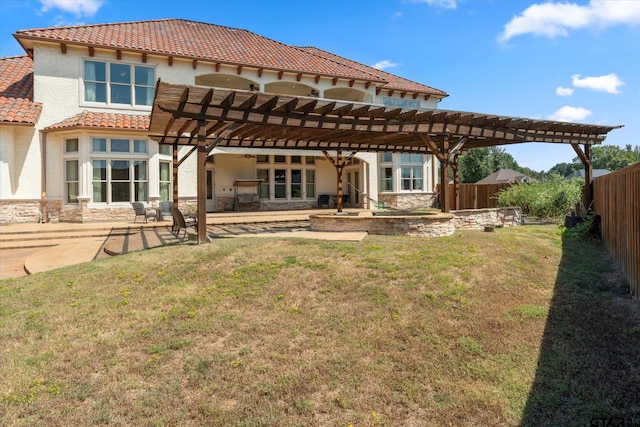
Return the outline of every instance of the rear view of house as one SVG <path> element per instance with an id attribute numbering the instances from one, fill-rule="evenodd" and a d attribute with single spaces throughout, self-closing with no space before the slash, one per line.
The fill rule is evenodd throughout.
<path id="1" fill-rule="evenodd" d="M 289 46 L 247 31 L 192 21 L 173 19 L 148 21 L 23 30 L 13 34 L 27 55 L 0 59 L 0 223 L 52 220 L 83 222 L 131 218 L 133 201 L 150 207 L 173 197 L 172 166 L 179 161 L 178 195 L 181 206 L 193 203 L 196 197 L 196 162 L 186 146 L 174 157 L 171 146 L 158 144 L 147 137 L 156 81 L 180 84 L 298 96 L 390 107 L 435 109 L 445 93 L 316 48 Z M 230 210 L 244 193 L 252 208 L 264 210 L 304 209 L 318 206 L 318 200 L 336 195 L 336 170 L 322 151 L 218 147 L 207 157 L 207 212 Z M 438 175 L 436 158 L 429 154 L 357 153 L 343 169 L 344 205 L 368 208 L 381 203 L 401 207 L 432 205 Z"/>

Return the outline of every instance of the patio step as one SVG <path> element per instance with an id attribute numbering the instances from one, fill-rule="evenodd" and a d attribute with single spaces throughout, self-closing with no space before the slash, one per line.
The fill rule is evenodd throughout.
<path id="1" fill-rule="evenodd" d="M 56 246 L 57 245 L 77 242 L 80 239 L 86 239 L 109 238 L 109 237 L 130 235 L 135 233 L 139 233 L 142 227 L 98 227 L 94 228 L 73 230 L 74 229 L 64 229 L 33 231 L 24 231 L 6 232 L 0 233 L 0 250 L 5 249 L 19 249 Z M 158 225 L 164 229 L 169 223 L 161 224 Z"/>

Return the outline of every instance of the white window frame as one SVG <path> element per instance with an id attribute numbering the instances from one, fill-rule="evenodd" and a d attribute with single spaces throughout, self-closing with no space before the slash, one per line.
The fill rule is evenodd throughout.
<path id="1" fill-rule="evenodd" d="M 316 200 L 317 194 L 317 176 L 315 160 L 313 161 L 308 160 L 308 156 L 303 155 L 299 156 L 284 155 L 284 162 L 275 162 L 275 156 L 283 156 L 281 155 L 268 155 L 268 160 L 265 162 L 261 161 L 256 163 L 256 177 L 259 170 L 267 170 L 268 182 L 262 184 L 260 193 L 263 200 L 286 201 L 293 201 Z M 275 170 L 284 170 L 285 174 L 285 180 L 281 183 L 276 183 L 275 178 Z M 301 174 L 301 183 L 292 183 L 292 170 L 299 170 Z M 284 197 L 276 197 L 276 186 L 281 186 L 285 188 L 285 193 Z M 314 183 L 307 183 L 307 171 L 314 170 Z M 294 185 L 300 186 L 300 197 L 294 197 Z M 313 195 L 309 195 L 307 191 L 309 185 L 313 185 Z M 292 157 L 300 157 L 300 163 L 292 163 Z M 268 187 L 268 197 L 262 197 L 266 191 L 263 189 Z"/>
<path id="2" fill-rule="evenodd" d="M 157 67 L 152 64 L 144 64 L 129 62 L 115 61 L 117 62 L 90 57 L 88 58 L 82 58 L 80 79 L 81 89 L 79 94 L 81 106 L 105 106 L 118 109 L 138 109 L 150 111 L 152 107 L 153 97 L 155 86 L 155 80 L 157 76 Z M 105 101 L 97 101 L 87 100 L 87 83 L 105 84 Z M 87 62 L 101 63 L 105 65 L 105 81 L 87 79 Z M 111 65 L 128 66 L 130 79 L 129 83 L 121 83 L 112 81 L 111 74 Z M 130 103 L 120 103 L 112 101 L 112 86 L 128 86 L 130 89 Z M 136 84 L 136 67 L 139 67 L 153 70 L 153 78 L 151 84 Z M 136 89 L 138 87 L 150 90 L 151 98 L 147 98 L 148 104 L 136 104 Z"/>
<path id="3" fill-rule="evenodd" d="M 150 191 L 149 174 L 150 173 L 149 140 L 137 137 L 120 137 L 98 136 L 91 136 L 89 143 L 90 145 L 90 166 L 91 186 L 92 190 L 91 197 L 92 203 L 99 206 L 110 205 L 116 206 L 127 205 L 135 201 L 139 201 L 148 204 Z M 126 180 L 129 184 L 129 200 L 125 201 L 113 201 L 114 184 L 126 181 L 118 180 L 113 179 L 113 161 L 128 161 L 128 179 Z M 104 182 L 106 185 L 106 201 L 95 201 L 94 196 L 94 185 L 98 182 Z M 96 180 L 94 176 L 94 161 L 106 161 L 106 174 L 105 179 Z M 128 140 L 129 144 L 129 152 L 112 151 L 112 140 Z M 93 151 L 94 140 L 106 140 L 106 151 Z M 145 162 L 144 178 L 140 178 L 136 176 L 136 170 L 137 162 Z M 138 200 L 138 195 L 137 186 L 142 182 L 146 187 L 145 193 L 147 197 L 143 200 Z M 135 151 L 136 141 L 146 141 L 146 147 L 145 152 Z"/>
<path id="4" fill-rule="evenodd" d="M 79 203 L 77 198 L 81 195 L 79 194 L 80 188 L 80 172 L 79 151 L 80 139 L 77 137 L 68 137 L 63 139 L 63 155 L 64 177 L 64 198 L 65 204 L 70 204 L 74 205 Z M 69 180 L 68 171 L 68 162 L 73 162 L 76 162 L 76 180 Z M 76 197 L 75 201 L 70 200 L 69 184 L 76 183 Z M 75 141 L 76 146 L 75 150 L 67 151 L 68 141 Z"/>
<path id="5" fill-rule="evenodd" d="M 400 192 L 424 192 L 425 184 L 425 170 L 424 166 L 425 162 L 425 157 L 421 154 L 413 154 L 408 153 L 404 154 L 400 154 L 399 157 L 400 162 L 399 169 L 400 174 L 399 187 Z M 415 188 L 415 182 L 419 180 L 421 181 L 421 188 Z M 414 176 L 416 170 L 420 170 L 421 176 L 418 178 Z M 406 180 L 410 183 L 410 188 L 406 189 L 404 186 Z M 409 177 L 405 177 L 403 173 L 406 169 L 409 173 Z M 409 159 L 402 158 L 409 155 Z"/>
<path id="6" fill-rule="evenodd" d="M 422 193 L 427 191 L 428 177 L 428 164 L 431 158 L 423 154 L 402 154 L 380 153 L 378 157 L 379 192 L 384 193 Z M 411 183 L 411 189 L 403 189 L 403 180 L 409 179 Z M 415 182 L 420 179 L 422 183 L 421 189 L 415 189 Z M 415 177 L 415 169 L 421 169 L 421 177 Z M 409 174 L 408 178 L 403 177 L 403 170 L 408 170 Z M 389 178 L 385 173 L 388 169 L 392 170 Z M 403 155 L 409 155 L 410 159 L 403 159 Z M 390 185 L 391 189 L 387 189 L 387 183 L 391 180 Z M 420 160 L 412 158 L 414 156 L 419 156 Z"/>

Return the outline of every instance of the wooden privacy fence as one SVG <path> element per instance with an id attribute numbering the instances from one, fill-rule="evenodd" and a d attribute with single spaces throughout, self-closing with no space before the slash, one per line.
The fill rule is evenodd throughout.
<path id="1" fill-rule="evenodd" d="M 497 208 L 497 193 L 502 189 L 510 187 L 512 183 L 501 183 L 499 184 L 487 184 L 483 185 L 469 184 L 459 184 L 458 188 L 459 200 L 459 209 L 470 209 L 493 208 Z M 449 184 L 448 191 L 453 196 L 449 198 L 449 210 L 455 210 L 454 184 Z M 437 192 L 440 192 L 440 184 L 438 184 Z"/>
<path id="2" fill-rule="evenodd" d="M 601 235 L 609 252 L 617 259 L 630 285 L 631 296 L 638 299 L 640 295 L 640 162 L 621 170 L 599 177 L 593 181 L 594 205 L 594 211 L 601 216 Z"/>

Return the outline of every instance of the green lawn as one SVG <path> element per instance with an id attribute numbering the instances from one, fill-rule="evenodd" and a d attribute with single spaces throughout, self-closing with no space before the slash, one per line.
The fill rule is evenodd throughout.
<path id="1" fill-rule="evenodd" d="M 210 244 L 166 247 L 0 282 L 0 409 L 4 425 L 147 425 L 296 426 L 559 425 L 589 425 L 595 416 L 640 418 L 640 312 L 637 301 L 626 299 L 625 282 L 598 243 L 561 237 L 556 226 L 527 226 L 490 232 L 463 232 L 447 238 L 425 239 L 368 235 L 362 242 L 332 242 L 298 239 L 219 239 Z"/>

